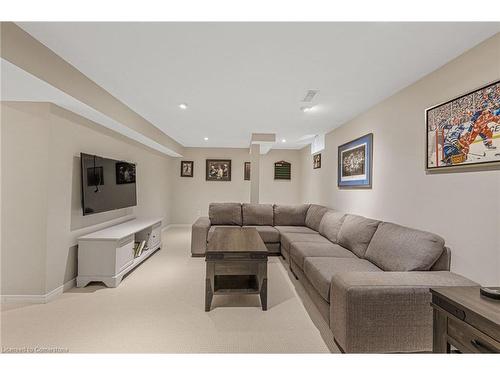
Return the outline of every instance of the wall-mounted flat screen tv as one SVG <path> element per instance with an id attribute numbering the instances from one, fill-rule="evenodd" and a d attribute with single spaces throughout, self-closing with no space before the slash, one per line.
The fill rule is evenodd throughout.
<path id="1" fill-rule="evenodd" d="M 136 186 L 136 165 L 132 163 L 111 159 L 89 154 L 81 153 L 82 206 L 83 210 L 83 215 L 88 215 L 137 205 Z"/>

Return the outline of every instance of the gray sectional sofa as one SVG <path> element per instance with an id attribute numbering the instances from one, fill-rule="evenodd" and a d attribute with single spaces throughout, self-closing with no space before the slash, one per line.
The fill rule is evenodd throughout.
<path id="1" fill-rule="evenodd" d="M 224 203 L 211 203 L 209 209 L 209 217 L 201 217 L 193 224 L 191 250 L 193 256 L 204 256 L 207 245 L 215 228 L 222 226 L 254 226 L 260 234 L 270 253 L 284 256 L 292 272 L 305 288 L 331 329 L 338 345 L 345 352 L 369 352 L 376 353 L 432 351 L 432 311 L 430 304 L 429 287 L 452 286 L 472 286 L 477 284 L 450 271 L 451 252 L 445 245 L 444 239 L 437 235 L 391 223 L 340 212 L 316 204 L 287 205 Z"/>

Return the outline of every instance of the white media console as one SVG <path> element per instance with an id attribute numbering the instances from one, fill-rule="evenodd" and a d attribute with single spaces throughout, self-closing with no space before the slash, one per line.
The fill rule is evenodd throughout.
<path id="1" fill-rule="evenodd" d="M 88 234 L 78 238 L 78 266 L 77 287 L 84 287 L 89 283 L 95 281 L 103 282 L 108 287 L 118 287 L 124 275 L 140 264 L 162 246 L 161 239 L 161 218 L 153 219 L 135 219 Z M 139 257 L 134 258 L 134 242 L 145 240 L 148 250 L 144 251 Z"/>

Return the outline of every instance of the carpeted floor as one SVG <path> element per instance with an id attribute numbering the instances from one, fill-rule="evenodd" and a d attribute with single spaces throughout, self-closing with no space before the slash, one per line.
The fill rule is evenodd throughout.
<path id="1" fill-rule="evenodd" d="M 100 284 L 92 284 L 85 288 L 73 288 L 49 304 L 3 304 L 1 316 L 1 344 L 4 348 L 55 348 L 66 349 L 70 352 L 105 353 L 200 353 L 204 352 L 213 353 L 311 353 L 338 352 L 329 329 L 299 283 L 291 277 L 285 264 L 279 257 L 271 257 L 268 266 L 269 291 L 267 312 L 261 310 L 258 296 L 215 296 L 211 312 L 204 312 L 204 287 L 205 265 L 204 258 L 190 258 L 190 227 L 176 227 L 163 232 L 163 248 L 127 276 L 118 288 L 106 288 Z"/>

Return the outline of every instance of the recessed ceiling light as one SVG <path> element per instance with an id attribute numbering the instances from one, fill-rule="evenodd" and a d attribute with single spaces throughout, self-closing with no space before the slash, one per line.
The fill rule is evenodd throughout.
<path id="1" fill-rule="evenodd" d="M 184 110 L 188 108 L 186 107 L 188 107 L 186 103 L 181 103 L 177 106 L 179 106 L 179 108 Z"/>
<path id="2" fill-rule="evenodd" d="M 286 139 L 282 139 L 281 141 L 282 143 L 286 143 Z"/>
<path id="3" fill-rule="evenodd" d="M 301 107 L 301 110 L 305 113 L 312 111 L 314 108 L 314 106 L 303 106 L 305 107 Z"/>
<path id="4" fill-rule="evenodd" d="M 207 141 L 208 141 L 208 137 L 204 137 L 204 140 Z"/>

